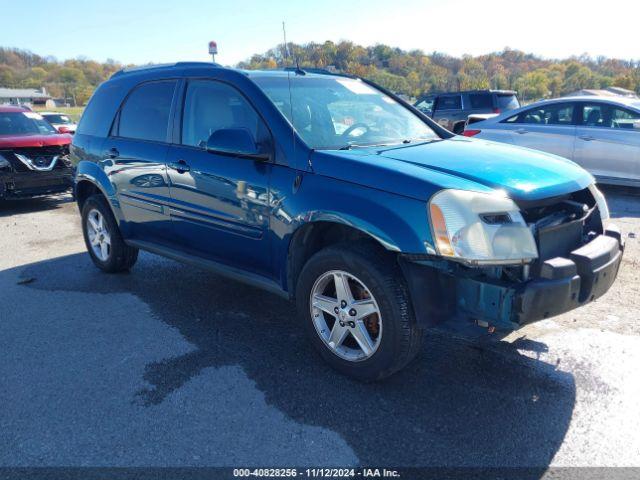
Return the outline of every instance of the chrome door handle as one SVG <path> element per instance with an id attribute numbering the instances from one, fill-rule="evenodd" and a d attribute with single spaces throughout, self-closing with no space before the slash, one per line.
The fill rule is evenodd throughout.
<path id="1" fill-rule="evenodd" d="M 583 135 L 579 136 L 579 138 L 585 141 L 590 141 L 595 140 L 595 137 L 588 135 Z"/>
<path id="2" fill-rule="evenodd" d="M 177 171 L 179 173 L 184 173 L 190 171 L 190 167 L 184 160 L 180 160 L 176 162 L 171 162 L 167 164 L 168 167 L 172 169 Z"/>

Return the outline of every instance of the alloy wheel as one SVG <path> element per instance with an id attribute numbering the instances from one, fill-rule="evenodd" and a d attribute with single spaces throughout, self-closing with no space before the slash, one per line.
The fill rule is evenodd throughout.
<path id="1" fill-rule="evenodd" d="M 363 282 L 353 275 L 344 271 L 335 270 L 324 273 L 316 280 L 312 288 L 309 301 L 313 323 L 318 334 L 327 347 L 335 354 L 345 360 L 356 362 L 368 359 L 376 352 L 379 347 L 382 336 L 382 319 L 379 307 L 371 292 Z"/>
<path id="2" fill-rule="evenodd" d="M 103 214 L 96 209 L 93 209 L 88 213 L 87 218 L 86 227 L 90 245 L 95 256 L 101 261 L 106 262 L 111 254 L 111 236 L 109 232 Z"/>

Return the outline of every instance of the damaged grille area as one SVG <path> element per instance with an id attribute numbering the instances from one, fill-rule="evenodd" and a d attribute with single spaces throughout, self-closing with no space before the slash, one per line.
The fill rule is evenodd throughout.
<path id="1" fill-rule="evenodd" d="M 57 157 L 57 161 L 52 171 L 68 169 L 70 165 L 68 156 L 69 154 L 69 145 L 62 145 L 60 146 L 30 147 L 17 147 L 10 150 L 0 150 L 0 154 L 11 163 L 12 168 L 17 172 L 28 172 L 34 170 L 28 166 L 30 164 L 38 168 L 49 168 Z"/>
<path id="2" fill-rule="evenodd" d="M 528 265 L 488 268 L 483 269 L 483 273 L 490 278 L 499 279 L 511 282 L 522 282 L 539 275 L 542 264 L 547 260 L 558 257 L 568 257 L 571 252 L 588 243 L 603 232 L 602 223 L 595 199 L 587 188 L 573 193 L 536 202 L 520 203 L 522 216 L 534 235 L 539 255 L 538 259 Z"/>
<path id="3" fill-rule="evenodd" d="M 568 195 L 547 200 L 539 204 L 529 205 L 522 209 L 523 217 L 531 229 L 537 244 L 540 258 L 531 266 L 535 269 L 541 263 L 551 258 L 566 256 L 572 251 L 591 241 L 598 235 L 603 234 L 602 223 L 595 199 L 587 188 Z"/>

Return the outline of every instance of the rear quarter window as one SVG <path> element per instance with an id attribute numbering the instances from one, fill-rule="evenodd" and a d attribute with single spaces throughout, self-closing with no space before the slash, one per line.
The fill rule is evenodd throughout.
<path id="1" fill-rule="evenodd" d="M 520 107 L 519 101 L 516 95 L 512 94 L 497 94 L 496 105 L 499 110 L 504 111 L 516 109 Z"/>
<path id="2" fill-rule="evenodd" d="M 127 90 L 122 84 L 113 82 L 106 82 L 95 91 L 83 113 L 76 132 L 78 134 L 106 137 L 110 129 L 117 110 Z"/>

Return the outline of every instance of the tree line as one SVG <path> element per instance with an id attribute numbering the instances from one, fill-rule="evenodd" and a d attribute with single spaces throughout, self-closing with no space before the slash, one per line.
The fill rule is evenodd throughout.
<path id="1" fill-rule="evenodd" d="M 84 105 L 88 100 L 97 86 L 123 66 L 112 59 L 103 63 L 83 58 L 60 61 L 53 57 L 43 57 L 28 51 L 12 48 L 0 48 L 0 87 L 15 88 L 46 88 L 48 94 L 55 98 L 64 98 L 69 99 L 73 105 Z"/>
<path id="2" fill-rule="evenodd" d="M 279 45 L 238 64 L 239 68 L 251 69 L 288 67 L 298 63 L 300 67 L 334 68 L 339 71 L 368 78 L 395 92 L 415 97 L 434 92 L 492 88 L 517 90 L 523 100 L 527 101 L 563 95 L 584 88 L 596 89 L 617 86 L 640 92 L 640 61 L 600 57 L 594 58 L 584 55 L 561 60 L 553 60 L 507 48 L 502 51 L 479 56 L 456 57 L 436 52 L 428 54 L 421 50 L 407 51 L 385 45 L 365 47 L 346 41 L 337 42 L 327 41 L 319 43 Z M 0 47 L 0 87 L 21 88 L 46 88 L 50 96 L 69 98 L 77 105 L 84 105 L 96 87 L 123 66 L 112 59 L 103 63 L 83 58 L 60 61 L 53 57 L 43 57 L 24 50 Z"/>
<path id="3" fill-rule="evenodd" d="M 601 57 L 594 58 L 584 55 L 561 60 L 552 60 L 508 48 L 502 51 L 479 56 L 456 57 L 436 52 L 428 54 L 421 50 L 406 51 L 385 45 L 364 47 L 345 40 L 338 43 L 327 41 L 323 43 L 311 43 L 300 45 L 293 43 L 283 44 L 269 50 L 265 53 L 255 55 L 237 66 L 248 69 L 275 68 L 294 65 L 296 60 L 301 67 L 327 68 L 334 67 L 340 71 L 367 78 L 395 92 L 415 97 L 434 92 L 492 88 L 517 90 L 524 101 L 560 96 L 584 88 L 595 89 L 617 86 L 640 92 L 640 60 L 624 60 Z"/>

